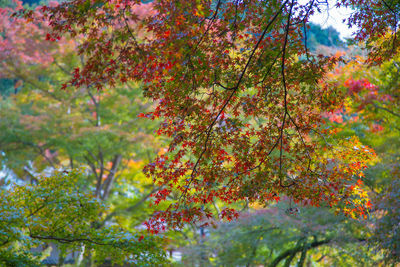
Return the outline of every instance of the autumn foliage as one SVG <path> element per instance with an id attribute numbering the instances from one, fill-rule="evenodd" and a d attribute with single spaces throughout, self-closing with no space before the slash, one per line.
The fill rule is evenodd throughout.
<path id="1" fill-rule="evenodd" d="M 41 7 L 39 19 L 35 12 L 24 12 L 26 20 L 42 19 L 52 27 L 46 38 L 57 42 L 64 34 L 83 37 L 78 52 L 87 59 L 83 68 L 76 68 L 72 79 L 63 87 L 72 86 L 102 89 L 106 85 L 136 81 L 143 83 L 143 94 L 158 104 L 153 112 L 140 114 L 139 117 L 163 120 L 156 134 L 168 136 L 171 140 L 167 153 L 159 156 L 145 168 L 145 172 L 162 189 L 154 194 L 155 203 L 165 200 L 173 193 L 180 196 L 168 209 L 156 214 L 146 225 L 155 233 L 167 223 L 180 227 L 186 222 L 208 223 L 213 214 L 209 208 L 212 203 L 220 201 L 226 204 L 219 216 L 229 220 L 237 217 L 237 211 L 229 204 L 242 201 L 255 202 L 278 201 L 283 194 L 297 202 L 315 206 L 331 206 L 355 217 L 367 214 L 371 204 L 361 191 L 363 171 L 375 156 L 373 150 L 361 144 L 357 138 L 345 140 L 335 139 L 335 129 L 327 127 L 325 114 L 339 109 L 343 106 L 344 95 L 335 94 L 335 87 L 321 81 L 326 73 L 344 61 L 340 55 L 328 56 L 312 54 L 304 44 L 309 17 L 318 9 L 319 1 L 313 1 L 303 4 L 297 1 L 157 1 L 145 5 L 139 1 L 97 1 L 75 0 L 55 6 Z M 379 18 L 367 12 L 365 17 L 356 14 L 349 19 L 349 23 L 363 26 L 357 36 L 358 40 L 375 41 L 376 34 L 372 33 L 382 25 L 372 24 L 372 18 Z M 365 82 L 348 80 L 351 95 L 366 87 Z M 339 1 L 337 5 L 360 5 L 362 11 L 367 2 Z M 375 57 L 382 52 L 373 50 L 371 56 Z M 380 17 L 384 15 L 378 7 Z M 373 86 L 368 89 L 373 93 Z"/>
<path id="2" fill-rule="evenodd" d="M 0 193 L 3 197 L 0 220 L 0 264 L 10 265 L 14 261 L 34 266 L 39 264 L 45 252 L 31 253 L 31 248 L 54 243 L 61 251 L 59 265 L 71 251 L 80 250 L 76 264 L 98 264 L 110 261 L 122 264 L 157 264 L 166 261 L 167 251 L 173 263 L 175 250 L 183 254 L 179 263 L 198 265 L 278 266 L 283 261 L 287 267 L 296 260 L 298 266 L 313 263 L 343 266 L 350 264 L 397 263 L 400 257 L 398 242 L 399 170 L 398 162 L 400 110 L 399 100 L 398 15 L 400 8 L 396 1 L 337 0 L 334 7 L 347 7 L 353 10 L 345 22 L 355 27 L 354 40 L 332 47 L 309 45 L 310 37 L 315 38 L 310 16 L 328 7 L 325 1 L 274 0 L 268 1 L 210 0 L 161 1 L 119 0 L 72 0 L 33 8 L 16 1 L 1 3 L 0 16 L 0 87 L 0 109 Z"/>

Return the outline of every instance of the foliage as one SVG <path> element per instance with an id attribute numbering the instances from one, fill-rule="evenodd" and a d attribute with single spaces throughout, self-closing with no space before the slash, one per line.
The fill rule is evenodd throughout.
<path id="1" fill-rule="evenodd" d="M 364 58 L 357 56 L 350 62 L 339 69 L 329 77 L 330 83 L 346 96 L 345 105 L 328 115 L 329 119 L 342 129 L 337 133 L 342 137 L 358 135 L 364 143 L 374 148 L 378 156 L 378 160 L 374 166 L 365 172 L 365 182 L 369 189 L 373 205 L 370 224 L 374 226 L 374 232 L 370 239 L 371 243 L 379 249 L 383 249 L 386 261 L 391 262 L 399 262 L 399 255 L 397 245 L 399 238 L 397 227 L 399 218 L 397 213 L 398 207 L 398 172 L 399 130 L 397 126 L 399 122 L 398 83 L 398 56 L 375 67 L 369 67 L 361 63 L 366 62 Z"/>
<path id="2" fill-rule="evenodd" d="M 23 20 L 12 20 L 3 12 L 4 49 L 0 54 L 4 62 L 1 67 L 2 76 L 18 80 L 15 86 L 19 88 L 19 92 L 3 99 L 0 103 L 1 128 L 0 141 L 2 145 L 2 158 L 6 167 L 13 170 L 20 179 L 49 168 L 72 168 L 87 165 L 91 170 L 88 176 L 88 185 L 94 186 L 95 195 L 103 199 L 108 197 L 118 176 L 118 172 L 130 160 L 136 161 L 158 151 L 160 146 L 152 134 L 154 122 L 139 124 L 137 116 L 139 112 L 148 109 L 152 104 L 139 100 L 141 84 L 133 83 L 109 89 L 107 93 L 101 94 L 89 87 L 75 91 L 70 89 L 58 90 L 62 83 L 70 78 L 74 67 L 80 64 L 80 59 L 74 55 L 76 41 L 62 39 L 56 44 L 44 40 L 44 29 L 37 24 Z"/>
<path id="3" fill-rule="evenodd" d="M 400 190 L 398 176 L 394 180 L 384 195 L 383 193 L 380 197 L 381 199 L 377 203 L 377 208 L 379 209 L 379 213 L 377 217 L 375 233 L 372 240 L 379 249 L 384 249 L 386 261 L 390 263 L 396 263 L 400 262 L 400 250 L 399 246 L 400 238 L 400 229 L 399 231 L 400 223 L 400 213 L 399 215 L 400 196 L 399 194 Z"/>
<path id="4" fill-rule="evenodd" d="M 155 194 L 157 204 L 172 193 L 180 195 L 179 200 L 147 224 L 157 232 L 164 219 L 177 227 L 186 222 L 212 217 L 212 213 L 207 203 L 221 201 L 228 205 L 233 202 L 271 200 L 282 195 L 317 206 L 327 202 L 336 207 L 342 203 L 351 205 L 346 209 L 359 214 L 366 213 L 362 205 L 352 206 L 354 202 L 346 200 L 349 186 L 375 155 L 355 139 L 337 141 L 338 146 L 324 143 L 323 136 L 331 132 L 325 128 L 322 112 L 335 108 L 337 103 L 331 101 L 332 93 L 329 87 L 320 87 L 317 81 L 341 59 L 336 57 L 326 57 L 310 53 L 303 45 L 302 26 L 320 5 L 316 0 L 302 5 L 299 1 L 175 1 L 171 2 L 155 1 L 150 4 L 143 4 L 139 1 L 109 2 L 91 2 L 76 0 L 53 7 L 45 7 L 41 9 L 50 21 L 53 30 L 47 37 L 54 41 L 67 32 L 73 36 L 84 35 L 84 41 L 80 46 L 80 53 L 88 58 L 82 69 L 77 69 L 69 85 L 100 88 L 120 82 L 143 81 L 145 95 L 158 103 L 154 112 L 144 113 L 140 117 L 165 119 L 157 132 L 172 138 L 167 154 L 160 156 L 146 168 L 146 173 L 164 188 Z M 237 212 L 226 205 L 219 215 L 229 220 L 237 216 Z M 25 16 L 30 17 L 33 12 L 26 12 Z"/>
<path id="5" fill-rule="evenodd" d="M 33 247 L 50 242 L 58 244 L 60 250 L 80 250 L 83 245 L 85 253 L 94 253 L 96 260 L 101 261 L 111 258 L 114 262 L 121 263 L 128 261 L 139 265 L 154 264 L 163 259 L 163 252 L 158 245 L 157 238 L 153 237 L 143 238 L 140 233 L 132 234 L 115 227 L 105 227 L 98 231 L 91 226 L 96 221 L 103 208 L 97 199 L 85 193 L 80 182 L 83 174 L 78 172 L 59 172 L 50 177 L 39 177 L 36 185 L 16 185 L 7 190 L 3 189 L 1 193 L 1 219 L 0 223 L 1 255 L 1 261 L 8 263 L 18 256 L 18 262 L 27 259 L 34 261 L 36 256 L 23 254 Z M 17 245 L 19 253 L 15 256 L 9 259 L 10 250 Z"/>
<path id="6" fill-rule="evenodd" d="M 38 173 L 51 174 L 53 171 L 83 167 L 86 171 L 78 176 L 83 193 L 93 195 L 104 204 L 109 204 L 107 209 L 98 210 L 90 225 L 92 234 L 107 235 L 106 225 L 121 225 L 125 231 L 139 232 L 136 228 L 154 212 L 155 208 L 148 205 L 151 194 L 157 189 L 150 180 L 140 173 L 145 161 L 160 149 L 159 140 L 152 135 L 155 122 L 139 123 L 138 113 L 150 108 L 152 104 L 140 98 L 142 85 L 134 82 L 108 89 L 106 93 L 100 93 L 92 88 L 59 90 L 63 82 L 71 78 L 74 68 L 86 59 L 75 55 L 76 44 L 80 40 L 62 39 L 57 44 L 45 40 L 46 27 L 42 24 L 24 19 L 10 19 L 11 9 L 6 8 L 1 10 L 2 49 L 0 55 L 2 62 L 0 68 L 2 77 L 14 82 L 15 92 L 0 99 L 0 140 L 1 148 L 0 157 L 3 170 L 11 173 L 9 180 L 26 183 L 36 183 Z M 94 246 L 92 251 L 84 256 L 89 259 L 104 252 L 110 253 L 107 246 Z M 164 243 L 158 239 L 159 247 Z M 67 183 L 66 190 L 73 184 Z M 72 215 L 65 212 L 66 217 Z M 40 17 L 40 11 L 35 14 Z"/>
<path id="7" fill-rule="evenodd" d="M 85 165 L 88 171 L 73 183 L 84 187 L 84 193 L 111 205 L 111 209 L 89 213 L 82 230 L 94 235 L 103 234 L 109 221 L 134 231 L 152 213 L 152 218 L 145 223 L 152 234 L 167 236 L 166 229 L 193 227 L 191 239 L 199 229 L 198 248 L 199 254 L 188 252 L 192 259 L 198 259 L 198 264 L 239 265 L 261 264 L 275 266 L 284 261 L 287 267 L 294 261 L 301 267 L 306 262 L 350 266 L 357 261 L 367 264 L 380 262 L 381 254 L 371 255 L 370 247 L 356 247 L 369 241 L 390 263 L 399 261 L 397 221 L 398 169 L 398 82 L 397 51 L 398 1 L 338 0 L 336 6 L 352 7 L 354 11 L 347 21 L 350 26 L 360 26 L 355 38 L 367 48 L 366 59 L 358 55 L 352 57 L 340 52 L 326 57 L 307 45 L 320 35 L 308 19 L 328 2 L 287 0 L 259 1 L 202 0 L 190 1 L 100 1 L 74 0 L 19 12 L 10 18 L 11 8 L 1 9 L 2 77 L 14 84 L 14 96 L 8 90 L 0 103 L 1 161 L 20 178 L 35 183 L 37 173 Z M 279 206 L 239 216 L 241 206 L 266 206 L 282 200 L 290 202 L 286 215 Z M 22 261 L 37 259 L 13 246 L 3 251 Z M 156 133 L 170 142 L 165 151 L 159 149 L 158 138 L 151 135 L 157 121 L 161 121 Z M 33 204 L 41 201 L 40 178 L 38 187 L 31 191 Z M 206 240 L 204 231 L 211 223 L 218 228 Z M 104 246 L 97 247 L 93 246 L 92 255 L 101 257 Z M 83 234 L 63 228 L 59 235 Z M 338 35 L 331 31 L 331 43 L 339 43 Z M 241 218 L 233 223 L 221 223 L 221 219 L 231 220 Z M 13 243 L 25 243 L 20 234 Z M 156 206 L 145 206 L 152 197 Z M 66 190 L 75 190 L 73 184 L 66 184 Z M 138 99 L 142 92 L 149 102 Z M 32 233 L 21 224 L 16 228 Z M 63 195 L 56 195 L 54 201 L 63 200 Z M 52 209 L 52 203 L 44 203 L 44 207 Z M 145 176 L 139 170 L 149 161 L 144 170 Z M 359 63 L 369 63 L 369 70 Z M 51 221 L 47 212 L 42 218 Z M 38 231 L 48 231 L 39 225 Z M 231 247 L 220 246 L 229 242 Z"/>
<path id="8" fill-rule="evenodd" d="M 297 266 L 307 266 L 311 264 L 315 266 L 362 266 L 362 264 L 371 264 L 375 261 L 379 260 L 379 256 L 375 255 L 366 249 L 362 249 L 371 231 L 363 223 L 341 216 L 336 216 L 325 208 L 294 207 L 282 200 L 279 205 L 242 214 L 236 222 L 222 223 L 214 230 L 210 230 L 209 236 L 203 237 L 204 241 L 196 246 L 188 246 L 184 252 L 183 265 L 188 266 L 195 266 L 199 264 L 215 266 L 289 266 L 297 262 Z M 297 210 L 302 212 L 292 212 Z"/>

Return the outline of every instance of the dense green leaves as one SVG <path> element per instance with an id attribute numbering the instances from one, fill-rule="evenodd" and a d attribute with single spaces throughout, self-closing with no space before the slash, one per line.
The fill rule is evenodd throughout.
<path id="1" fill-rule="evenodd" d="M 38 177 L 35 185 L 15 185 L 1 191 L 0 231 L 1 249 L 1 255 L 4 262 L 14 260 L 8 257 L 13 253 L 13 248 L 18 248 L 18 254 L 14 254 L 13 258 L 22 264 L 26 260 L 37 260 L 40 255 L 29 254 L 28 251 L 34 247 L 49 243 L 58 244 L 57 248 L 65 252 L 77 250 L 86 254 L 91 253 L 95 255 L 94 259 L 100 263 L 106 259 L 121 263 L 128 261 L 138 265 L 153 264 L 163 260 L 163 252 L 156 237 L 143 237 L 144 233 L 130 233 L 117 227 L 104 227 L 99 230 L 92 227 L 97 222 L 99 214 L 104 209 L 98 199 L 86 193 L 81 181 L 84 173 L 73 171 L 75 172 L 59 172 L 49 177 Z"/>
<path id="2" fill-rule="evenodd" d="M 372 230 L 362 223 L 340 216 L 334 215 L 325 208 L 316 208 L 294 207 L 285 201 L 277 205 L 263 210 L 259 210 L 243 214 L 239 220 L 235 222 L 220 224 L 216 230 L 210 229 L 206 236 L 202 237 L 203 241 L 194 246 L 189 246 L 185 249 L 183 261 L 186 265 L 194 266 L 198 263 L 213 266 L 234 266 L 238 265 L 245 266 L 288 266 L 298 264 L 298 266 L 306 266 L 306 264 L 320 264 L 316 266 L 361 266 L 365 264 L 371 264 L 375 261 L 379 262 L 380 256 L 372 254 L 365 245 Z"/>

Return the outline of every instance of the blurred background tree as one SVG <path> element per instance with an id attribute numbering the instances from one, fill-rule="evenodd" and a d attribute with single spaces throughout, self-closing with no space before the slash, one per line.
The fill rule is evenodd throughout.
<path id="1" fill-rule="evenodd" d="M 296 212 L 288 201 L 284 201 L 265 209 L 257 209 L 250 212 L 244 212 L 238 221 L 229 223 L 222 223 L 214 230 L 210 230 L 205 238 L 204 243 L 186 247 L 183 258 L 182 266 L 194 266 L 198 265 L 211 266 L 369 266 L 381 258 L 370 251 L 366 245 L 367 239 L 371 231 L 363 224 L 340 215 L 336 215 L 325 208 L 314 208 L 296 207 Z"/>
<path id="2" fill-rule="evenodd" d="M 85 59 L 76 55 L 76 46 L 80 39 L 62 39 L 55 43 L 45 40 L 46 27 L 34 22 L 10 17 L 12 10 L 5 8 L 0 15 L 1 46 L 0 57 L 1 94 L 0 103 L 0 157 L 2 173 L 9 175 L 2 177 L 3 189 L 7 191 L 9 182 L 20 184 L 41 184 L 41 174 L 48 176 L 59 170 L 85 169 L 84 175 L 79 175 L 79 183 L 83 185 L 84 192 L 91 194 L 108 207 L 98 212 L 96 219 L 91 219 L 91 227 L 100 231 L 107 225 L 121 225 L 126 230 L 134 232 L 141 231 L 139 227 L 158 207 L 149 207 L 151 194 L 157 189 L 152 182 L 141 173 L 144 164 L 162 150 L 162 141 L 153 134 L 157 122 L 148 121 L 138 118 L 138 114 L 150 110 L 152 103 L 146 102 L 141 96 L 141 84 L 132 83 L 111 87 L 105 92 L 99 92 L 93 88 L 82 88 L 78 90 L 67 88 L 61 90 L 62 84 L 71 78 L 75 68 L 80 66 Z M 86 254 L 87 260 L 91 261 L 91 254 Z M 22 4 L 16 1 L 15 5 Z"/>

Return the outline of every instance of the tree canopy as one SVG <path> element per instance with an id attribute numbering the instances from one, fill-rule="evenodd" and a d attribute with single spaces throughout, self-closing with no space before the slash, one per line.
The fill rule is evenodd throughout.
<path id="1" fill-rule="evenodd" d="M 38 7 L 23 7 L 21 2 L 6 2 L 0 10 L 2 98 L 0 102 L 0 158 L 5 171 L 13 174 L 20 183 L 10 186 L 3 179 L 4 213 L 2 255 L 35 264 L 38 258 L 27 252 L 35 243 L 50 240 L 66 251 L 84 247 L 87 258 L 100 262 L 115 257 L 117 263 L 156 264 L 166 259 L 161 246 L 172 247 L 173 231 L 183 230 L 190 225 L 201 232 L 196 245 L 187 244 L 186 251 L 200 250 L 199 262 L 226 264 L 263 264 L 275 266 L 283 262 L 287 267 L 296 260 L 300 266 L 318 256 L 332 258 L 349 245 L 369 242 L 382 252 L 382 258 L 388 262 L 399 261 L 398 230 L 392 223 L 398 214 L 398 110 L 398 40 L 397 36 L 399 5 L 396 0 L 337 0 L 334 7 L 348 7 L 354 11 L 346 20 L 349 26 L 355 26 L 354 47 L 345 47 L 332 27 L 322 31 L 309 22 L 312 15 L 328 6 L 329 2 L 288 0 L 250 1 L 228 0 L 143 1 L 135 0 L 72 0 Z M 365 263 L 382 259 L 366 249 Z M 340 259 L 335 264 L 354 262 L 358 255 L 346 251 L 350 261 Z M 205 240 L 204 229 L 211 225 L 217 228 L 209 232 L 213 239 Z M 219 247 L 221 240 L 232 242 L 231 248 Z M 156 237 L 142 233 L 142 223 Z M 247 246 L 254 248 L 244 257 L 242 248 Z M 327 246 L 334 248 L 333 253 L 321 252 Z M 237 257 L 226 256 L 238 252 Z"/>
<path id="2" fill-rule="evenodd" d="M 295 201 L 318 205 L 340 206 L 342 202 L 348 205 L 355 202 L 346 201 L 353 193 L 350 186 L 374 156 L 374 152 L 354 139 L 326 143 L 323 137 L 333 131 L 325 127 L 322 113 L 336 108 L 342 103 L 330 86 L 321 86 L 322 77 L 343 59 L 337 56 L 324 56 L 312 54 L 304 42 L 309 18 L 323 4 L 316 1 L 301 3 L 296 1 L 158 1 L 144 4 L 139 1 L 93 2 L 79 0 L 42 8 L 52 28 L 47 39 L 57 40 L 66 33 L 76 36 L 83 35 L 84 40 L 80 47 L 80 53 L 88 58 L 83 67 L 75 69 L 74 76 L 64 87 L 70 86 L 102 88 L 106 85 L 114 85 L 118 82 L 139 81 L 144 84 L 143 93 L 157 103 L 155 110 L 139 116 L 153 119 L 162 118 L 163 122 L 157 132 L 172 138 L 167 154 L 160 156 L 144 170 L 156 183 L 165 187 L 155 195 L 157 204 L 173 192 L 180 194 L 179 200 L 168 209 L 157 216 L 148 225 L 157 227 L 160 218 L 168 219 L 172 224 L 178 226 L 187 221 L 203 220 L 212 216 L 207 204 L 217 200 L 229 203 L 240 201 L 262 202 L 279 198 L 281 194 L 290 197 Z M 366 11 L 364 7 L 369 2 L 340 1 L 335 4 L 357 8 L 348 23 L 362 27 L 355 38 L 369 42 L 376 40 L 381 24 L 372 24 L 371 21 L 386 15 L 387 5 L 376 3 L 376 11 Z M 238 215 L 230 207 L 221 210 L 221 217 L 229 219 Z M 361 214 L 366 213 L 362 205 L 351 205 L 345 209 Z M 371 50 L 371 55 L 392 56 L 381 50 Z M 397 26 L 391 17 L 384 22 L 393 28 Z"/>

